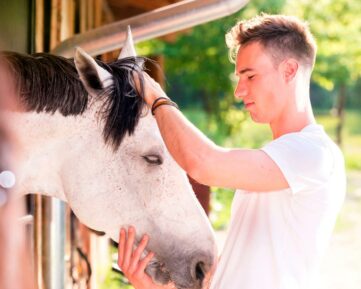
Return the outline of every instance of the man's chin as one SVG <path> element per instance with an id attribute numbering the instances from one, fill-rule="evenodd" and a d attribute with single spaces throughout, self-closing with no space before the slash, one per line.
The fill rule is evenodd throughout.
<path id="1" fill-rule="evenodd" d="M 251 113 L 250 115 L 253 122 L 260 124 L 265 123 L 261 121 L 258 117 Z"/>

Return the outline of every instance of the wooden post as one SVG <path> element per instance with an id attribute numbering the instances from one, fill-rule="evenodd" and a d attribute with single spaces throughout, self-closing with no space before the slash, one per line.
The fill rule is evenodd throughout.
<path id="1" fill-rule="evenodd" d="M 35 7 L 35 48 L 36 52 L 43 52 L 44 50 L 44 0 L 36 0 Z"/>
<path id="2" fill-rule="evenodd" d="M 62 201 L 48 197 L 44 197 L 37 195 L 34 199 L 34 257 L 36 279 L 38 289 L 58 289 L 70 288 L 70 277 L 65 273 L 70 271 L 70 249 L 69 244 L 70 230 L 69 221 L 70 209 Z M 51 4 L 50 27 L 50 36 L 49 43 L 45 43 L 45 25 L 49 25 L 45 22 L 45 0 L 36 0 L 35 17 L 35 44 L 36 52 L 44 52 L 46 46 L 52 50 L 60 42 L 74 33 L 74 17 L 75 9 L 74 0 L 47 0 L 46 4 Z"/>

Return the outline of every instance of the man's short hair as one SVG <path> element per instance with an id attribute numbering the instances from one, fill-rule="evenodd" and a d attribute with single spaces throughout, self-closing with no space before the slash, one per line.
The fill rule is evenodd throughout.
<path id="1" fill-rule="evenodd" d="M 230 49 L 230 59 L 234 62 L 239 48 L 248 44 L 256 42 L 260 43 L 272 57 L 276 66 L 286 58 L 291 57 L 296 59 L 307 68 L 313 68 L 315 61 L 317 46 L 314 38 L 309 29 L 308 24 L 293 16 L 261 14 L 249 20 L 237 22 L 226 35 L 226 41 L 227 45 Z"/>

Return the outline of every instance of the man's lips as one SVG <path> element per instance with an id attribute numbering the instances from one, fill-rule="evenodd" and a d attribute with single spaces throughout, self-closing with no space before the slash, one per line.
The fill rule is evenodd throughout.
<path id="1" fill-rule="evenodd" d="M 246 103 L 245 104 L 245 108 L 248 109 L 255 104 L 253 103 L 255 102 L 248 102 Z"/>

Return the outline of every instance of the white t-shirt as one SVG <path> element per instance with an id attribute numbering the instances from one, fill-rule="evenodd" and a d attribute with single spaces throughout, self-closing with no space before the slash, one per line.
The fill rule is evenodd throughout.
<path id="1" fill-rule="evenodd" d="M 290 187 L 284 190 L 262 193 L 237 190 L 234 196 L 229 234 L 210 288 L 218 289 L 303 289 L 308 287 L 319 264 L 320 258 L 323 254 L 327 246 L 339 211 L 344 200 L 346 188 L 346 181 L 343 156 L 339 149 L 326 134 L 320 125 L 312 124 L 305 127 L 302 131 L 284 135 L 266 145 L 262 150 L 278 165 L 285 177 Z"/>

